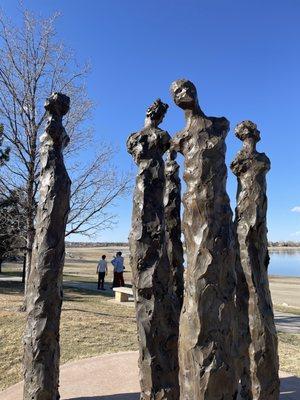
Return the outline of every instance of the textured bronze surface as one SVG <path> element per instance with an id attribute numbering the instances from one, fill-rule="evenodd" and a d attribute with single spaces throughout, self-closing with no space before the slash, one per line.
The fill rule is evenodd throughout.
<path id="1" fill-rule="evenodd" d="M 158 127 L 166 112 L 167 106 L 158 99 L 148 110 L 144 128 L 139 132 L 132 134 L 127 141 L 127 148 L 138 166 L 138 170 L 134 195 L 132 221 L 132 228 L 129 240 L 133 278 L 133 288 L 135 300 L 138 330 L 141 400 L 178 400 L 179 396 L 178 371 L 178 332 L 179 310 L 176 306 L 177 300 L 174 296 L 173 290 L 172 275 L 166 251 L 165 236 L 164 198 L 165 178 L 163 155 L 169 147 L 170 138 L 169 134 Z"/>
<path id="2" fill-rule="evenodd" d="M 69 97 L 55 92 L 45 103 L 45 108 L 48 113 L 48 120 L 45 132 L 41 138 L 41 158 L 40 197 L 37 214 L 35 242 L 34 243 L 31 271 L 28 280 L 27 322 L 24 337 L 24 400 L 55 400 L 59 399 L 58 385 L 59 381 L 59 360 L 60 356 L 59 337 L 59 329 L 62 299 L 62 273 L 65 251 L 65 230 L 69 209 L 70 187 L 71 183 L 65 167 L 62 152 L 69 139 L 62 124 L 62 118 L 69 109 Z"/>
<path id="3" fill-rule="evenodd" d="M 172 83 L 171 92 L 175 102 L 185 113 L 186 127 L 176 135 L 173 141 L 174 149 L 182 153 L 185 159 L 184 177 L 187 187 L 183 200 L 184 204 L 183 229 L 187 254 L 187 270 L 184 301 L 180 322 L 179 356 L 180 368 L 180 400 L 231 400 L 236 398 L 237 390 L 237 379 L 234 366 L 233 347 L 233 333 L 235 318 L 234 298 L 235 284 L 235 243 L 232 224 L 232 214 L 226 189 L 227 169 L 225 163 L 225 139 L 230 125 L 225 118 L 206 117 L 201 110 L 198 103 L 196 88 L 191 82 L 183 79 Z"/>
<path id="4" fill-rule="evenodd" d="M 236 136 L 243 141 L 243 147 L 231 165 L 231 169 L 238 179 L 238 186 L 236 216 L 235 220 L 239 251 L 240 262 L 237 267 L 238 284 L 237 289 L 237 302 L 240 338 L 240 344 L 242 363 L 240 370 L 242 389 L 241 398 L 247 400 L 277 400 L 279 396 L 277 337 L 274 321 L 272 302 L 269 287 L 267 270 L 269 262 L 267 239 L 266 213 L 267 209 L 266 184 L 266 174 L 270 168 L 270 161 L 264 153 L 256 152 L 256 142 L 260 140 L 260 134 L 255 124 L 250 121 L 245 121 L 236 126 Z"/>
<path id="5" fill-rule="evenodd" d="M 183 247 L 181 239 L 181 216 L 180 212 L 181 208 L 181 184 L 179 176 L 179 165 L 176 161 L 177 153 L 172 150 L 167 152 L 167 158 L 165 164 L 165 173 L 166 181 L 164 201 L 165 209 L 166 239 L 167 253 L 172 274 L 173 274 L 173 290 L 179 302 L 179 309 L 181 310 L 183 299 L 184 283 L 183 279 L 184 267 Z"/>

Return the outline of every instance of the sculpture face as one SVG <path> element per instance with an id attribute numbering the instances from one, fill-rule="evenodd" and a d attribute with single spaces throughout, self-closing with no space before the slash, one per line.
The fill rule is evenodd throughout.
<path id="1" fill-rule="evenodd" d="M 247 120 L 246 120 L 237 125 L 235 129 L 235 134 L 239 139 L 243 141 L 247 139 L 251 139 L 255 141 L 253 142 L 258 142 L 260 139 L 260 132 L 257 128 L 257 125 L 251 121 Z"/>
<path id="2" fill-rule="evenodd" d="M 163 120 L 169 106 L 165 103 L 162 102 L 161 99 L 157 99 L 147 110 L 145 123 L 145 127 L 147 126 L 151 126 L 158 127 L 158 126 Z"/>
<path id="3" fill-rule="evenodd" d="M 171 94 L 176 105 L 183 109 L 191 109 L 195 108 L 198 104 L 197 91 L 194 85 L 191 81 L 183 79 L 181 79 L 173 82 L 171 86 Z"/>

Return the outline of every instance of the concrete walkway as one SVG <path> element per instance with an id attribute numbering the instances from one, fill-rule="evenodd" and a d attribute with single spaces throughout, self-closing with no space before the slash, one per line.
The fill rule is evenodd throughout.
<path id="1" fill-rule="evenodd" d="M 95 357 L 65 364 L 61 368 L 61 383 L 60 388 L 61 400 L 139 400 L 139 386 L 138 381 L 137 352 L 123 352 Z M 281 391 L 280 400 L 300 400 L 300 378 L 289 375 L 285 373 L 281 373 Z M 19 383 L 0 393 L 0 400 L 22 400 L 22 383 Z"/>
<path id="2" fill-rule="evenodd" d="M 275 310 L 275 322 L 277 330 L 277 331 L 281 332 L 290 333 L 295 333 L 300 334 L 300 315 L 291 314 L 287 313 L 283 313 L 277 312 Z"/>

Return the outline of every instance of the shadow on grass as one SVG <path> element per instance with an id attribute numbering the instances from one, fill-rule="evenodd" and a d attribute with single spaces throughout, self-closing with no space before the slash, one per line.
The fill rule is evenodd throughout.
<path id="1" fill-rule="evenodd" d="M 96 281 L 92 281 L 74 280 L 75 281 L 64 280 L 63 284 L 65 289 L 72 289 L 73 291 L 77 291 L 83 293 L 81 294 L 97 295 L 101 297 L 106 297 L 110 298 L 114 297 L 114 292 L 110 287 L 111 283 L 106 281 L 105 284 L 105 289 L 104 291 L 100 290 L 97 290 L 97 283 Z M 132 285 L 126 283 L 124 287 L 131 288 L 132 288 Z"/>
<path id="2" fill-rule="evenodd" d="M 99 300 L 104 297 L 108 297 L 110 298 L 114 296 L 111 294 L 106 294 L 104 295 L 105 292 L 99 292 L 96 290 L 91 290 L 79 287 L 71 286 L 64 282 L 63 293 L 63 301 L 78 302 L 85 302 L 85 298 L 86 296 L 90 296 L 99 297 Z"/>
<path id="3" fill-rule="evenodd" d="M 20 282 L 12 281 L 1 281 L 0 279 L 0 293 L 3 294 L 11 295 L 13 294 L 17 295 L 25 293 L 24 292 L 24 284 Z"/>
<path id="4" fill-rule="evenodd" d="M 64 292 L 73 292 L 84 295 L 90 295 L 109 298 L 113 298 L 114 297 L 114 293 L 112 290 L 108 289 L 104 291 L 97 290 L 97 283 L 92 282 L 78 282 L 70 283 L 72 282 L 65 281 L 63 285 L 64 285 Z"/>
<path id="5" fill-rule="evenodd" d="M 138 400 L 140 395 L 140 393 L 134 393 L 128 394 L 130 393 L 126 394 L 120 394 L 110 395 L 100 396 L 84 397 L 80 397 L 65 399 L 68 400 Z"/>
<path id="6" fill-rule="evenodd" d="M 112 317 L 114 319 L 118 318 L 121 320 L 128 319 L 132 321 L 134 324 L 135 320 L 136 319 L 130 316 L 118 315 L 110 313 L 99 312 L 93 311 L 77 308 L 68 308 L 64 307 L 62 310 L 62 312 L 73 312 L 75 311 L 98 316 Z"/>
<path id="7" fill-rule="evenodd" d="M 73 264 L 95 264 L 97 265 L 99 261 L 100 260 L 91 260 L 71 258 L 67 258 L 65 262 L 65 266 L 69 266 L 68 264 L 72 265 Z"/>
<path id="8" fill-rule="evenodd" d="M 8 277 L 22 277 L 22 271 L 19 267 L 18 269 L 6 271 L 2 271 L 2 273 L 0 273 L 0 278 L 5 277 L 3 278 Z"/>
<path id="9" fill-rule="evenodd" d="M 63 300 L 73 302 L 71 301 L 85 302 L 84 295 L 91 296 L 96 296 L 100 298 L 104 298 L 109 299 L 114 298 L 114 293 L 111 289 L 107 287 L 105 291 L 97 290 L 97 282 L 75 281 L 63 281 L 63 287 L 64 291 Z M 9 295 L 16 294 L 16 295 L 24 293 L 24 285 L 21 281 L 5 280 L 0 280 L 0 293 Z M 14 276 L 15 278 L 16 274 L 14 273 L 6 273 L 0 275 L 0 276 L 7 277 Z"/>

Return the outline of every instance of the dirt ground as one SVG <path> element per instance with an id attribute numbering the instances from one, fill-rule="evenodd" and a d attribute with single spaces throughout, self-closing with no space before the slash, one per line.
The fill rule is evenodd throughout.
<path id="1" fill-rule="evenodd" d="M 137 349 L 136 326 L 134 308 L 127 306 L 120 306 L 110 301 L 113 295 L 112 291 L 100 292 L 65 287 L 61 324 L 61 362 L 64 363 L 68 361 L 107 353 Z M 22 284 L 18 282 L 0 282 L 0 352 L 1 356 L 0 365 L 0 391 L 22 379 L 22 334 L 25 322 L 25 314 L 18 311 L 23 299 Z M 102 254 L 106 254 L 108 262 L 117 251 L 122 251 L 125 259 L 125 280 L 126 284 L 131 284 L 131 273 L 129 263 L 129 253 L 128 248 L 110 248 L 67 248 L 64 272 L 64 279 L 66 286 L 69 281 L 84 282 L 94 282 L 96 287 L 96 265 Z M 271 277 L 270 284 L 275 309 L 300 313 L 300 278 L 283 278 Z M 280 366 L 281 370 L 293 373 L 300 377 L 300 335 L 279 333 L 279 344 Z M 10 263 L 3 266 L 3 277 L 21 275 L 21 265 Z M 106 279 L 108 287 L 112 279 L 113 266 L 109 262 L 109 272 Z"/>

